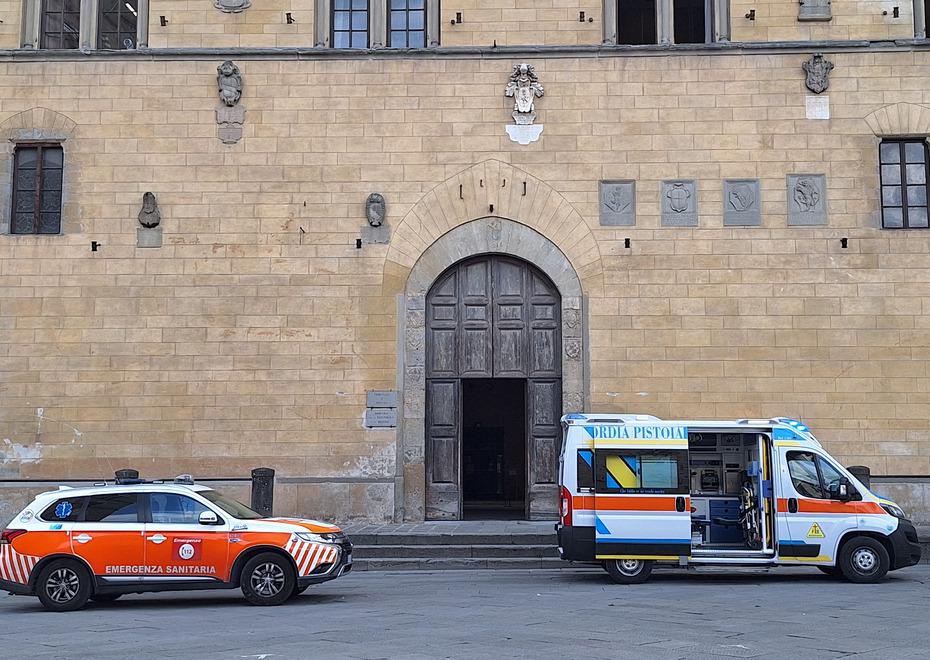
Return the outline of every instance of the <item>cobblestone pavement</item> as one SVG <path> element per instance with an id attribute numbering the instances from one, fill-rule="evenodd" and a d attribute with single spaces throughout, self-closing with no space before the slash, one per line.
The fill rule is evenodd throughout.
<path id="1" fill-rule="evenodd" d="M 5 658 L 246 658 L 275 660 L 317 658 L 822 658 L 930 658 L 930 565 L 897 571 L 879 585 L 853 585 L 804 568 L 763 571 L 656 572 L 648 584 L 632 586 L 612 585 L 600 569 L 551 571 L 450 571 L 430 573 L 356 573 L 312 589 L 283 607 L 261 609 L 245 604 L 237 591 L 134 595 L 110 604 L 91 604 L 86 610 L 64 614 L 45 613 L 34 598 L 0 595 L 0 647 Z"/>

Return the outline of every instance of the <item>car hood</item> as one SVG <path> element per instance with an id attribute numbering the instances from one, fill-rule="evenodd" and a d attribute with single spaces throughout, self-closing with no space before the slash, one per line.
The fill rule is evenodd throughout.
<path id="1" fill-rule="evenodd" d="M 320 534 L 325 533 L 338 533 L 342 530 L 337 526 L 323 522 L 309 519 L 289 518 L 278 517 L 280 518 L 268 518 L 256 520 L 245 521 L 250 531 L 281 531 L 294 533 L 301 532 L 308 532 Z"/>

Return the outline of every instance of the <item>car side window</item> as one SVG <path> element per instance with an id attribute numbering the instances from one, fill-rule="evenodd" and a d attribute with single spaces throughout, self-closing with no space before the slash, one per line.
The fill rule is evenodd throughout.
<path id="1" fill-rule="evenodd" d="M 126 523 L 139 523 L 138 493 L 117 493 L 115 494 L 101 494 L 89 496 L 83 519 L 83 522 Z"/>
<path id="2" fill-rule="evenodd" d="M 838 497 L 839 487 L 843 477 L 838 470 L 822 457 L 818 456 L 818 460 L 822 481 L 822 486 L 827 497 L 832 499 Z"/>
<path id="3" fill-rule="evenodd" d="M 171 493 L 150 493 L 149 497 L 152 522 L 158 524 L 198 524 L 200 514 L 205 511 L 212 511 L 208 507 L 190 497 Z"/>
<path id="4" fill-rule="evenodd" d="M 815 455 L 810 452 L 789 452 L 787 458 L 789 473 L 795 489 L 800 496 L 812 498 L 826 499 L 826 495 L 822 489 L 816 463 Z"/>
<path id="5" fill-rule="evenodd" d="M 75 522 L 79 520 L 83 510 L 86 498 L 82 497 L 74 498 L 69 498 L 65 497 L 57 500 L 46 508 L 39 516 L 44 521 L 57 523 L 62 522 Z"/>

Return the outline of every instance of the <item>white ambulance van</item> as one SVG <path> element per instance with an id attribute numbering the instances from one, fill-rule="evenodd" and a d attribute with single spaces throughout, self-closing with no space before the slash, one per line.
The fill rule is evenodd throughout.
<path id="1" fill-rule="evenodd" d="M 572 561 L 601 562 L 613 580 L 620 583 L 644 583 L 657 561 L 679 566 L 728 565 L 751 566 L 809 565 L 856 582 L 877 582 L 888 572 L 918 563 L 921 555 L 915 527 L 897 505 L 874 494 L 827 453 L 803 423 L 785 418 L 727 421 L 666 421 L 647 415 L 574 414 L 561 418 L 564 431 L 560 463 L 561 509 L 557 529 L 561 558 Z"/>

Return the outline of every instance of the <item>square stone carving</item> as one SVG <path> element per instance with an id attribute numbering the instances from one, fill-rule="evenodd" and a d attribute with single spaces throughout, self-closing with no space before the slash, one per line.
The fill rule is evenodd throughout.
<path id="1" fill-rule="evenodd" d="M 824 174 L 788 174 L 787 179 L 787 192 L 788 226 L 805 226 L 826 225 L 827 219 L 826 178 Z"/>
<path id="2" fill-rule="evenodd" d="M 661 195 L 661 222 L 663 226 L 676 227 L 690 227 L 698 225 L 698 210 L 697 187 L 695 180 L 673 180 L 662 182 Z"/>
<path id="3" fill-rule="evenodd" d="M 761 202 L 760 183 L 758 179 L 733 179 L 724 181 L 723 192 L 723 226 L 756 226 L 761 225 Z"/>
<path id="4" fill-rule="evenodd" d="M 635 182 L 630 180 L 620 181 L 601 181 L 599 188 L 599 198 L 600 224 L 606 226 L 635 226 Z"/>
<path id="5" fill-rule="evenodd" d="M 801 0 L 799 4 L 798 21 L 830 21 L 832 17 L 831 0 Z"/>

